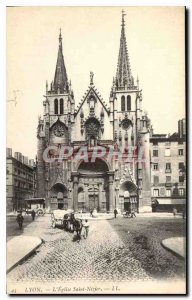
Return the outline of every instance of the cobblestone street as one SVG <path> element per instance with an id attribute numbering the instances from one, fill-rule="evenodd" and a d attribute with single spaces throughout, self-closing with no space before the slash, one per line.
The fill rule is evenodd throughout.
<path id="1" fill-rule="evenodd" d="M 42 238 L 44 242 L 37 250 L 35 254 L 19 265 L 8 274 L 8 279 L 14 282 L 52 282 L 74 280 L 110 280 L 114 281 L 121 280 L 154 280 L 158 278 L 167 279 L 169 278 L 184 277 L 185 268 L 183 260 L 176 257 L 161 246 L 162 239 L 174 236 L 184 236 L 185 220 L 181 219 L 168 218 L 140 217 L 133 219 L 125 219 L 121 217 L 111 220 L 91 220 L 89 235 L 87 240 L 82 239 L 79 244 L 75 240 L 75 234 L 69 233 L 57 228 L 51 228 L 51 223 L 50 214 L 36 219 L 35 222 L 30 223 L 23 231 L 22 235 L 29 235 L 38 236 Z"/>

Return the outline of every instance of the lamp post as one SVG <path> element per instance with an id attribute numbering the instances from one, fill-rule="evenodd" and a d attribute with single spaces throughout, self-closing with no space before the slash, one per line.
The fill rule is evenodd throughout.
<path id="1" fill-rule="evenodd" d="M 95 207 L 95 191 L 93 191 L 93 197 L 94 209 Z"/>
<path id="2" fill-rule="evenodd" d="M 179 175 L 183 177 L 183 183 L 185 186 L 186 174 L 186 168 L 184 164 L 181 169 L 179 171 Z M 183 207 L 183 212 L 182 210 L 183 220 L 185 218 L 186 214 L 186 205 L 184 202 Z M 184 194 L 183 192 L 184 199 L 185 197 L 185 191 L 183 188 Z"/>
<path id="3" fill-rule="evenodd" d="M 137 192 L 136 196 L 137 202 L 137 213 L 139 213 L 139 187 L 137 187 L 136 192 Z"/>

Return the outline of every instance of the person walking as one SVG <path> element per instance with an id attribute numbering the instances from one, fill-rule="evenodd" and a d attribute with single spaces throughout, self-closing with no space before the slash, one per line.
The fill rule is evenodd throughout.
<path id="1" fill-rule="evenodd" d="M 77 220 L 76 218 L 75 223 L 75 228 L 77 235 L 77 242 L 79 243 L 81 239 L 82 228 L 83 228 L 82 220 Z"/>
<path id="2" fill-rule="evenodd" d="M 89 223 L 87 219 L 86 220 L 82 222 L 83 228 L 83 232 L 84 238 L 85 240 L 88 236 L 89 228 Z"/>
<path id="3" fill-rule="evenodd" d="M 173 211 L 173 216 L 176 217 L 177 211 L 177 210 L 174 206 Z"/>
<path id="4" fill-rule="evenodd" d="M 131 213 L 131 218 L 136 217 L 135 210 L 136 209 L 132 208 Z"/>
<path id="5" fill-rule="evenodd" d="M 33 222 L 35 218 L 35 211 L 33 209 L 31 213 L 32 218 Z"/>
<path id="6" fill-rule="evenodd" d="M 185 219 L 186 213 L 185 207 L 183 207 L 182 214 L 183 219 Z"/>
<path id="7" fill-rule="evenodd" d="M 22 216 L 22 212 L 20 212 L 17 216 L 17 222 L 19 226 L 19 229 L 23 229 L 22 228 L 24 217 Z"/>
<path id="8" fill-rule="evenodd" d="M 116 216 L 118 213 L 116 208 L 115 208 L 114 213 L 115 219 L 116 217 Z"/>

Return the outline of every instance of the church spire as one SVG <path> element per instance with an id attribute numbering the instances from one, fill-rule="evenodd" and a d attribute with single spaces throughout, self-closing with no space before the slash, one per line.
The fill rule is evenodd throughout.
<path id="1" fill-rule="evenodd" d="M 125 32 L 125 22 L 124 18 L 126 14 L 125 13 L 122 9 L 122 18 L 120 44 L 119 54 L 118 59 L 117 69 L 116 76 L 116 88 L 121 90 L 126 88 L 129 89 L 130 89 L 134 88 L 134 79 L 131 73 L 131 69 L 130 65 L 128 52 L 127 47 Z"/>
<path id="2" fill-rule="evenodd" d="M 58 93 L 62 93 L 66 91 L 68 91 L 68 82 L 66 70 L 64 60 L 62 46 L 62 39 L 61 30 L 60 28 L 59 39 L 59 45 L 57 61 L 54 80 L 53 86 L 54 92 Z"/>

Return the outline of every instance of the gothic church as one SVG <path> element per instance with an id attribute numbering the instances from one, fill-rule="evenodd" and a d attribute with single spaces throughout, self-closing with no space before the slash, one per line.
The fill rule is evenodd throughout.
<path id="1" fill-rule="evenodd" d="M 49 87 L 46 83 L 46 94 L 43 102 L 44 112 L 43 118 L 39 118 L 37 133 L 38 144 L 37 155 L 37 183 L 38 197 L 45 198 L 46 208 L 51 211 L 55 209 L 74 209 L 74 211 L 89 211 L 95 208 L 101 212 L 112 211 L 116 208 L 122 211 L 126 210 L 133 205 L 138 212 L 151 212 L 150 173 L 150 145 L 149 141 L 151 128 L 150 120 L 142 110 L 142 92 L 139 88 L 138 79 L 136 85 L 132 75 L 126 41 L 124 14 L 122 12 L 122 18 L 120 44 L 116 75 L 114 79 L 109 97 L 105 103 L 94 84 L 94 74 L 90 72 L 90 84 L 81 102 L 77 105 L 67 74 L 63 53 L 61 31 L 59 37 L 59 47 L 54 80 Z M 56 157 L 50 161 L 45 161 L 43 155 L 46 149 L 53 146 L 60 150 L 64 146 L 71 147 L 73 154 L 77 153 L 79 149 L 87 149 L 87 159 L 75 159 L 74 155 L 60 160 Z M 97 155 L 96 160 L 90 159 L 92 152 L 101 148 L 105 149 L 105 156 Z M 121 156 L 115 155 L 108 157 L 111 149 L 119 150 L 123 149 Z M 138 160 L 139 147 L 144 149 L 144 162 Z"/>

